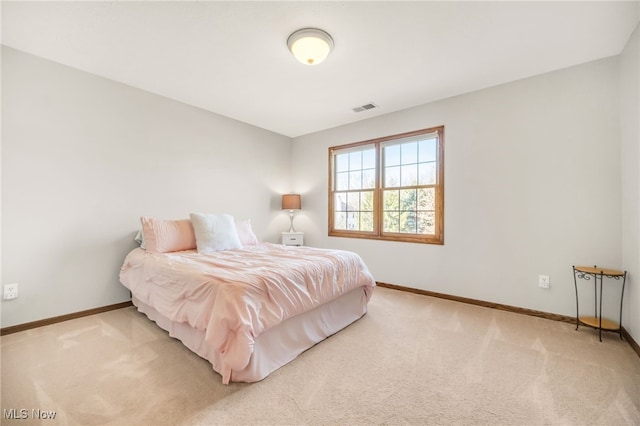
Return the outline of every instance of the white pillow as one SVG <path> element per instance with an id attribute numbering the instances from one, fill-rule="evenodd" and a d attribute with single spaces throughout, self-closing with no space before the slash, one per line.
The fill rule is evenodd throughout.
<path id="1" fill-rule="evenodd" d="M 198 253 L 209 253 L 224 250 L 241 248 L 242 246 L 236 230 L 234 218 L 228 214 L 207 214 L 191 213 L 190 217 L 195 233 L 197 249 Z"/>
<path id="2" fill-rule="evenodd" d="M 134 237 L 134 241 L 143 249 L 146 249 L 143 232 L 139 230 Z"/>
<path id="3" fill-rule="evenodd" d="M 253 231 L 251 224 L 250 219 L 242 220 L 235 219 L 235 224 L 237 233 L 240 240 L 243 246 L 252 245 L 257 245 L 258 241 L 257 237 Z"/>

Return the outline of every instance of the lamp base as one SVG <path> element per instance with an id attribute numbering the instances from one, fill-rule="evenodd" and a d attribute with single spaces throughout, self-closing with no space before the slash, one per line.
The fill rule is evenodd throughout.
<path id="1" fill-rule="evenodd" d="M 288 232 L 296 232 L 293 225 L 294 213 L 294 211 L 292 210 L 290 210 L 290 228 Z"/>

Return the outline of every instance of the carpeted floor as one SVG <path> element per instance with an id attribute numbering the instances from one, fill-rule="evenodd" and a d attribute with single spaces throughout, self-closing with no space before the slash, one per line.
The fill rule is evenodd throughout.
<path id="1" fill-rule="evenodd" d="M 196 356 L 131 307 L 1 337 L 1 425 L 53 424 L 64 425 L 321 425 L 418 424 L 451 425 L 640 425 L 640 358 L 617 334 L 605 333 L 601 344 L 594 330 L 562 323 L 377 287 L 366 316 L 348 328 L 312 348 L 259 383 L 222 385 L 220 376 L 212 371 L 208 362 Z M 36 410 L 55 411 L 55 419 L 36 420 Z"/>

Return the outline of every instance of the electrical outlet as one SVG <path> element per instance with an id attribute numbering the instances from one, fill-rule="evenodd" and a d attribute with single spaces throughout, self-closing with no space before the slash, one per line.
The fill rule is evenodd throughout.
<path id="1" fill-rule="evenodd" d="M 548 289 L 550 286 L 550 280 L 548 275 L 539 275 L 539 287 L 542 288 Z"/>
<path id="2" fill-rule="evenodd" d="M 8 284 L 4 285 L 4 289 L 3 296 L 4 300 L 9 300 L 16 299 L 18 296 L 18 283 L 11 283 L 13 284 Z"/>

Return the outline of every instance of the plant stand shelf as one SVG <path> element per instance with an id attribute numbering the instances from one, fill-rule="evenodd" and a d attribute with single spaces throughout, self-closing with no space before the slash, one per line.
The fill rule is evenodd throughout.
<path id="1" fill-rule="evenodd" d="M 583 317 L 579 317 L 579 322 L 585 325 L 595 328 L 600 328 L 600 321 L 598 317 L 587 317 L 581 316 Z M 601 324 L 603 330 L 613 331 L 617 331 L 621 328 L 618 322 L 605 318 L 603 318 L 602 321 L 602 326 Z"/>

